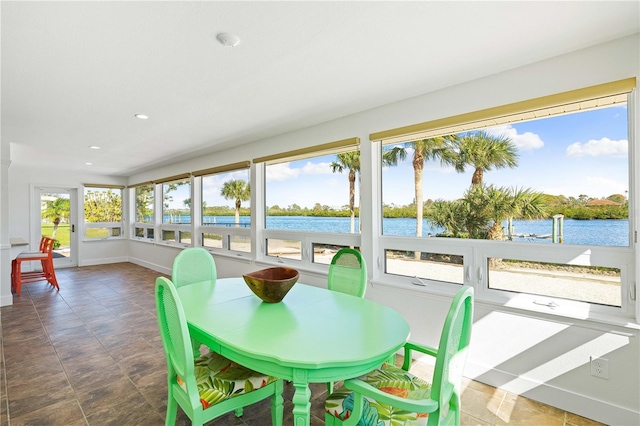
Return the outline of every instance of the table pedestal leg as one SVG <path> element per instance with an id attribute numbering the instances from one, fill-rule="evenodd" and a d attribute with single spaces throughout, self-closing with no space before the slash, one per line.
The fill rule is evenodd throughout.
<path id="1" fill-rule="evenodd" d="M 310 426 L 310 417 L 311 405 L 310 400 L 311 396 L 311 392 L 308 385 L 308 378 L 305 370 L 295 370 L 293 376 L 293 385 L 295 389 L 295 392 L 292 399 L 292 403 L 294 404 L 293 413 L 294 426 Z"/>

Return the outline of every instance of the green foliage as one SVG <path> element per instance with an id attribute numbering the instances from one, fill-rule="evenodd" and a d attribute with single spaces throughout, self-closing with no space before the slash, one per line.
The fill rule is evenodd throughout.
<path id="1" fill-rule="evenodd" d="M 542 195 L 529 189 L 507 188 L 499 188 L 491 185 L 477 184 L 468 189 L 462 198 L 453 202 L 441 201 L 433 203 L 425 215 L 433 224 L 444 228 L 454 237 L 465 235 L 475 239 L 489 239 L 498 240 L 504 238 L 501 222 L 509 218 L 522 219 L 535 219 L 547 217 Z"/>
<path id="2" fill-rule="evenodd" d="M 70 226 L 67 222 L 67 224 L 60 224 L 57 228 L 56 236 L 54 246 L 56 249 L 62 246 L 68 247 L 70 244 Z M 54 225 L 49 223 L 41 225 L 41 233 L 43 236 L 52 237 L 53 235 Z"/>
<path id="3" fill-rule="evenodd" d="M 90 223 L 103 222 L 122 222 L 122 197 L 120 192 L 117 193 L 110 189 L 106 191 L 95 190 L 90 190 L 85 194 L 84 207 L 84 213 L 85 221 Z"/>
<path id="4" fill-rule="evenodd" d="M 47 220 L 52 221 L 56 218 L 59 218 L 68 223 L 70 214 L 70 200 L 67 198 L 57 198 L 52 201 L 46 201 L 45 207 L 42 211 L 42 220 L 49 219 Z"/>
<path id="5" fill-rule="evenodd" d="M 224 183 L 221 190 L 221 194 L 225 199 L 230 200 L 235 200 L 235 222 L 239 224 L 239 218 L 241 206 L 241 201 L 248 201 L 250 198 L 250 184 L 243 180 L 231 180 Z"/>
<path id="6" fill-rule="evenodd" d="M 148 185 L 140 185 L 135 188 L 135 205 L 136 211 L 135 222 L 144 223 L 150 222 L 153 218 L 154 210 L 154 187 L 153 183 Z"/>

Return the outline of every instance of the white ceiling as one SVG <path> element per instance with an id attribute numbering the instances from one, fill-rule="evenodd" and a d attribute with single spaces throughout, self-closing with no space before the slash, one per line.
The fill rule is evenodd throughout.
<path id="1" fill-rule="evenodd" d="M 1 1 L 1 107 L 2 143 L 10 142 L 12 164 L 53 164 L 68 169 L 122 177 L 167 163 L 276 135 L 478 78 L 639 32 L 640 2 L 592 1 L 544 2 L 511 1 L 383 2 L 348 1 L 294 2 L 153 2 L 13 2 Z M 242 41 L 235 47 L 225 47 L 215 39 L 220 32 L 234 33 Z M 147 121 L 133 118 L 138 112 L 150 116 Z"/>

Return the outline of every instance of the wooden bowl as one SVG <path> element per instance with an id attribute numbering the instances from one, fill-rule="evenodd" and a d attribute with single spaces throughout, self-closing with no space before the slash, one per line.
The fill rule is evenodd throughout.
<path id="1" fill-rule="evenodd" d="M 253 293 L 265 302 L 270 303 L 276 303 L 281 301 L 297 281 L 299 277 L 298 271 L 292 268 L 282 267 L 274 267 L 260 270 L 243 275 L 244 280 Z"/>

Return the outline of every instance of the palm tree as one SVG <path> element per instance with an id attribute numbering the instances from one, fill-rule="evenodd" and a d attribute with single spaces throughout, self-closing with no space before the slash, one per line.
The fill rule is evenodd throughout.
<path id="1" fill-rule="evenodd" d="M 341 173 L 345 170 L 349 170 L 348 174 L 349 188 L 349 207 L 351 223 L 350 224 L 350 232 L 354 234 L 355 228 L 355 185 L 356 175 L 360 170 L 360 150 L 341 153 L 338 153 L 336 161 L 332 162 L 330 166 L 333 173 L 337 172 Z"/>
<path id="2" fill-rule="evenodd" d="M 525 219 L 537 219 L 547 217 L 543 194 L 527 189 L 509 188 L 481 185 L 475 185 L 468 189 L 460 200 L 451 202 L 443 201 L 435 203 L 427 214 L 430 221 L 435 225 L 445 228 L 453 237 L 462 236 L 464 229 L 470 238 L 477 239 L 503 240 L 505 236 L 502 226 L 502 221 L 512 218 Z"/>
<path id="3" fill-rule="evenodd" d="M 237 227 L 239 224 L 239 215 L 242 201 L 248 201 L 250 198 L 250 185 L 248 182 L 241 180 L 232 180 L 224 183 L 221 190 L 221 194 L 225 199 L 230 200 L 235 200 L 235 223 Z"/>
<path id="4" fill-rule="evenodd" d="M 51 238 L 55 240 L 56 238 L 57 231 L 61 218 L 68 220 L 70 213 L 70 200 L 66 198 L 57 197 L 54 201 L 47 201 L 46 206 L 42 213 L 43 218 L 47 218 L 51 220 L 54 225 L 52 233 Z"/>
<path id="5" fill-rule="evenodd" d="M 351 221 L 350 228 L 350 232 L 354 234 L 355 228 L 355 182 L 357 174 L 360 172 L 360 150 L 336 154 L 338 159 L 330 164 L 333 173 L 341 173 L 345 170 L 349 170 L 348 176 L 349 184 L 349 206 Z M 398 161 L 404 159 L 405 155 L 404 151 L 395 147 L 390 150 L 384 151 L 382 159 L 383 165 L 388 166 L 396 165 Z"/>
<path id="6" fill-rule="evenodd" d="M 483 184 L 483 175 L 485 171 L 489 171 L 494 168 L 498 169 L 507 167 L 512 168 L 516 167 L 518 163 L 518 154 L 517 149 L 509 137 L 501 136 L 493 136 L 484 131 L 478 131 L 466 135 L 459 141 L 458 148 L 457 158 L 452 158 L 450 162 L 455 165 L 457 172 L 464 172 L 467 165 L 474 167 L 474 171 L 471 182 L 472 186 Z"/>
<path id="7" fill-rule="evenodd" d="M 423 171 L 425 161 L 430 160 L 440 159 L 442 164 L 454 164 L 454 156 L 452 153 L 455 145 L 458 140 L 458 135 L 448 135 L 407 142 L 400 147 L 396 148 L 395 158 L 401 159 L 405 158 L 407 149 L 413 149 L 413 154 L 412 163 L 414 171 L 414 187 L 416 211 L 416 237 L 422 236 L 423 226 L 424 207 L 423 196 Z M 414 257 L 419 260 L 420 252 L 415 252 Z M 394 155 L 389 156 L 394 158 Z"/>

